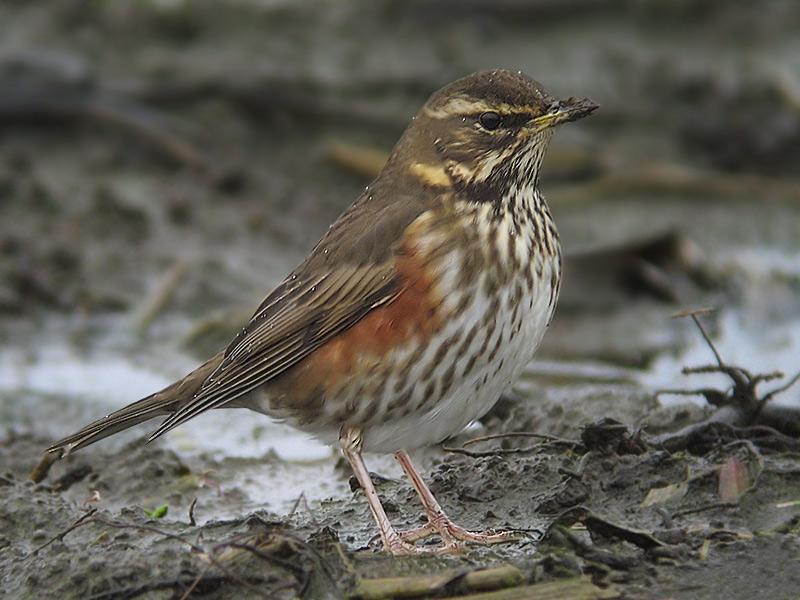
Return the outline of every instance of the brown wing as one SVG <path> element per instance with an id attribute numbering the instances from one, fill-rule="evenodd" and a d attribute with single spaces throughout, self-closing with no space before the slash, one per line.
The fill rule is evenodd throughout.
<path id="1" fill-rule="evenodd" d="M 402 290 L 402 283 L 395 268 L 397 246 L 407 226 L 427 208 L 423 201 L 403 198 L 382 206 L 363 197 L 335 223 L 302 265 L 283 281 L 261 305 L 248 324 L 226 349 L 222 363 L 206 380 L 196 396 L 167 418 L 149 438 L 154 439 L 201 413 L 224 405 L 257 388 L 296 364 L 337 334 L 352 326 L 372 310 L 393 301 Z"/>

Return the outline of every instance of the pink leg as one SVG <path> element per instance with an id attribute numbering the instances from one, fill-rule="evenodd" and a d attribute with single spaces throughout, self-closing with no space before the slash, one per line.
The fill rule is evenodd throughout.
<path id="1" fill-rule="evenodd" d="M 445 544 L 452 544 L 455 540 L 483 544 L 492 544 L 513 541 L 521 538 L 521 534 L 511 531 L 496 532 L 492 531 L 482 532 L 470 532 L 452 522 L 441 507 L 427 486 L 414 466 L 407 452 L 399 451 L 394 454 L 417 491 L 428 517 L 428 523 L 419 528 L 399 534 L 404 541 L 411 542 L 438 533 Z"/>
<path id="2" fill-rule="evenodd" d="M 384 547 L 389 552 L 394 555 L 444 554 L 459 550 L 457 544 L 453 541 L 444 540 L 444 545 L 434 548 L 417 547 L 411 542 L 414 540 L 404 540 L 391 524 L 383 508 L 360 452 L 343 448 L 343 454 L 350 464 L 356 477 L 365 493 L 373 516 L 379 528 Z"/>

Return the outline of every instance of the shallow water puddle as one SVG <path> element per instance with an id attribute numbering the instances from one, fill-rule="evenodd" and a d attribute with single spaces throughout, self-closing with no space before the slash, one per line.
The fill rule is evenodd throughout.
<path id="1" fill-rule="evenodd" d="M 288 512 L 302 493 L 309 502 L 347 491 L 347 485 L 333 469 L 337 455 L 331 448 L 292 428 L 241 408 L 203 414 L 165 437 L 159 442 L 187 457 L 210 453 L 217 460 L 238 459 L 234 475 L 225 473 L 226 486 L 235 486 L 247 494 L 252 508 L 264 508 L 280 513 Z M 0 398 L 4 399 L 0 408 L 0 423 L 37 423 L 37 430 L 46 431 L 55 438 L 75 430 L 86 423 L 169 384 L 173 379 L 137 364 L 120 352 L 80 353 L 68 345 L 51 342 L 40 349 L 23 352 L 6 351 L 0 355 Z M 154 421 L 102 441 L 98 445 L 120 446 L 152 429 Z M 370 457 L 370 465 L 392 474 L 399 470 L 382 457 Z M 233 512 L 241 512 L 238 504 Z M 93 452 L 91 447 L 81 452 Z"/>
<path id="2" fill-rule="evenodd" d="M 735 249 L 720 267 L 735 273 L 747 282 L 742 288 L 743 297 L 741 308 L 723 310 L 715 318 L 718 325 L 713 329 L 706 327 L 723 361 L 730 365 L 740 366 L 754 373 L 783 372 L 786 378 L 791 377 L 800 370 L 800 319 L 797 286 L 800 279 L 800 254 L 771 248 L 750 248 Z M 678 354 L 665 353 L 657 357 L 649 369 L 640 374 L 639 381 L 646 387 L 655 389 L 715 387 L 725 390 L 730 384 L 728 378 L 718 374 L 700 374 L 683 377 L 680 372 L 683 367 L 713 364 L 716 359 L 695 327 L 690 327 L 684 346 Z M 777 403 L 800 406 L 800 390 L 794 388 L 773 399 Z M 686 396 L 662 395 L 664 403 L 685 401 Z M 764 384 L 762 390 L 781 385 L 780 381 Z"/>
<path id="3" fill-rule="evenodd" d="M 753 318 L 749 319 L 747 313 L 725 312 L 719 318 L 718 331 L 712 339 L 721 357 L 727 364 L 743 367 L 754 373 L 767 373 L 778 370 L 788 378 L 800 371 L 800 320 L 772 323 Z M 711 351 L 698 332 L 678 354 L 664 353 L 656 359 L 649 370 L 641 372 L 638 379 L 642 385 L 653 390 L 676 389 L 688 389 L 710 387 L 725 389 L 730 386 L 730 380 L 722 374 L 694 374 L 684 377 L 680 371 L 685 365 L 690 367 L 714 364 L 715 360 Z M 800 392 L 795 388 L 773 399 L 775 403 L 790 405 L 800 405 Z M 669 394 L 661 394 L 659 399 L 666 404 L 685 402 L 688 396 Z M 781 385 L 781 380 L 764 384 L 761 389 L 767 390 Z M 695 396 L 696 401 L 701 404 L 705 402 L 702 396 Z"/>

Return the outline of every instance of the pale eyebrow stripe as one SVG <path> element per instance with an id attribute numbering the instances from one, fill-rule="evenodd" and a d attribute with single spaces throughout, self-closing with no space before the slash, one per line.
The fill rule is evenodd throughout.
<path id="1" fill-rule="evenodd" d="M 536 114 L 540 109 L 531 105 L 513 105 L 506 103 L 490 104 L 483 100 L 476 100 L 461 96 L 456 96 L 445 103 L 444 105 L 437 108 L 425 108 L 425 115 L 434 119 L 441 119 L 458 116 L 467 116 L 489 111 L 493 111 L 502 114 Z"/>

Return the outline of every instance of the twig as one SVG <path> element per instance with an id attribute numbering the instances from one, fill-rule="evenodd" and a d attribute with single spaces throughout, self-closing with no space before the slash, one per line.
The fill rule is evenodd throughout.
<path id="1" fill-rule="evenodd" d="M 191 584 L 181 596 L 179 600 L 188 600 L 188 599 L 192 593 L 197 587 L 202 579 L 208 574 L 208 571 L 212 568 L 212 564 L 210 562 L 201 570 Z"/>
<path id="2" fill-rule="evenodd" d="M 176 260 L 162 276 L 152 293 L 147 297 L 139 311 L 139 315 L 136 320 L 135 329 L 137 334 L 144 335 L 156 317 L 171 301 L 182 280 L 188 272 L 188 264 L 184 261 Z"/>
<path id="3" fill-rule="evenodd" d="M 648 532 L 632 529 L 610 521 L 591 512 L 582 518 L 582 522 L 591 532 L 608 537 L 621 539 L 633 544 L 645 550 L 664 545 L 665 544 Z"/>
<path id="4" fill-rule="evenodd" d="M 674 512 L 671 516 L 673 519 L 679 517 L 717 509 L 735 508 L 738 503 L 724 502 L 716 502 Z"/>
<path id="5" fill-rule="evenodd" d="M 748 427 L 733 427 L 732 430 L 736 433 L 742 436 L 746 436 L 748 440 L 753 440 L 753 434 L 761 433 L 765 435 L 761 437 L 757 437 L 755 441 L 761 441 L 774 439 L 781 443 L 787 448 L 791 448 L 795 449 L 800 448 L 800 442 L 796 439 L 783 433 L 768 425 L 753 425 Z"/>
<path id="6" fill-rule="evenodd" d="M 179 542 L 188 546 L 194 551 L 199 554 L 206 555 L 206 550 L 200 546 L 176 534 L 171 533 L 149 525 L 141 525 L 133 523 L 124 523 L 111 521 L 103 518 L 95 517 L 91 521 L 96 523 L 117 529 L 134 529 L 156 534 Z"/>
<path id="7" fill-rule="evenodd" d="M 66 529 L 29 553 L 25 558 L 28 558 L 37 554 L 42 550 L 56 541 L 61 541 L 69 533 L 87 523 L 90 518 L 96 513 L 98 509 L 93 507 Z"/>
<path id="8" fill-rule="evenodd" d="M 697 312 L 693 312 L 690 316 L 697 327 L 701 333 L 701 334 L 714 355 L 718 365 L 721 368 L 723 368 L 723 362 L 721 357 L 718 351 L 707 333 L 699 320 Z"/>
<path id="9" fill-rule="evenodd" d="M 685 318 L 689 316 L 696 315 L 702 315 L 713 314 L 717 310 L 716 307 L 701 307 L 703 308 L 689 309 L 682 310 L 672 314 L 670 318 L 676 319 Z"/>
<path id="10" fill-rule="evenodd" d="M 41 482 L 47 475 L 53 464 L 58 460 L 58 456 L 54 453 L 45 452 L 40 460 L 28 476 L 29 480 L 35 483 Z"/>
<path id="11" fill-rule="evenodd" d="M 525 581 L 523 573 L 517 568 L 510 565 L 488 568 L 464 572 L 447 572 L 443 573 L 381 578 L 359 579 L 354 595 L 363 600 L 376 600 L 384 598 L 430 596 L 438 595 L 446 591 L 451 594 L 455 591 L 464 592 L 486 591 L 517 586 Z"/>
<path id="12" fill-rule="evenodd" d="M 704 396 L 709 404 L 717 406 L 718 410 L 705 421 L 696 425 L 685 428 L 671 435 L 660 436 L 661 443 L 684 439 L 687 446 L 693 436 L 704 433 L 707 425 L 724 422 L 737 428 L 759 422 L 766 422 L 792 432 L 800 431 L 800 413 L 794 414 L 785 410 L 776 414 L 766 415 L 765 407 L 770 400 L 800 381 L 800 373 L 795 374 L 786 384 L 780 386 L 760 397 L 757 392 L 757 386 L 762 383 L 782 378 L 784 374 L 778 371 L 754 374 L 744 367 L 726 364 L 697 316 L 711 311 L 709 309 L 685 311 L 673 316 L 678 317 L 691 317 L 714 356 L 717 364 L 685 367 L 681 370 L 684 375 L 707 373 L 721 373 L 726 375 L 732 380 L 732 386 L 726 390 L 707 388 L 691 390 L 663 390 L 656 392 L 656 396 L 665 393 L 684 395 L 692 395 L 696 394 Z M 796 440 L 787 441 L 784 435 L 781 442 L 791 447 L 797 444 Z"/>
<path id="13" fill-rule="evenodd" d="M 445 446 L 441 447 L 444 451 L 463 455 L 474 458 L 479 458 L 493 456 L 520 454 L 535 452 L 550 444 L 559 445 L 564 445 L 571 448 L 575 448 L 581 446 L 581 442 L 550 435 L 532 432 L 507 432 L 476 437 L 465 442 L 460 448 Z M 506 448 L 500 448 L 492 450 L 482 451 L 471 451 L 466 449 L 467 446 L 491 440 L 514 437 L 535 438 L 544 440 L 543 443 L 528 447 Z"/>
<path id="14" fill-rule="evenodd" d="M 227 542 L 215 546 L 214 550 L 222 549 L 226 547 L 243 550 L 250 553 L 266 562 L 276 565 L 292 573 L 297 579 L 300 586 L 300 596 L 308 585 L 308 573 L 301 567 L 281 558 L 267 554 L 255 546 L 238 542 Z"/>
<path id="15" fill-rule="evenodd" d="M 70 94 L 58 93 L 46 88 L 36 89 L 22 89 L 9 98 L 4 98 L 0 108 L 0 121 L 38 120 L 43 118 L 64 121 L 85 119 L 113 126 L 126 131 L 149 143 L 164 155 L 178 163 L 201 172 L 210 171 L 211 161 L 200 150 L 171 132 L 166 125 L 167 120 L 165 116 L 144 106 L 131 103 L 122 103 L 95 93 L 78 92 Z M 14 89 L 13 81 L 9 89 Z"/>
<path id="16" fill-rule="evenodd" d="M 388 152 L 370 147 L 362 147 L 333 141 L 324 148 L 325 157 L 337 166 L 349 172 L 371 179 L 376 177 L 388 159 Z"/>
<path id="17" fill-rule="evenodd" d="M 292 519 L 296 512 L 301 502 L 309 516 L 313 525 L 318 526 L 319 524 L 312 511 L 309 505 L 305 496 L 304 492 L 301 492 L 297 499 L 295 501 L 290 511 L 287 516 L 287 521 Z"/>
<path id="18" fill-rule="evenodd" d="M 755 416 L 758 417 L 763 409 L 763 408 L 771 399 L 787 390 L 800 381 L 800 370 L 787 382 L 783 385 L 769 392 L 762 397 L 756 411 Z"/>
<path id="19" fill-rule="evenodd" d="M 282 538 L 293 542 L 312 556 L 320 570 L 325 576 L 331 588 L 339 592 L 339 590 L 336 579 L 332 574 L 327 562 L 319 552 L 311 545 L 304 540 L 294 535 L 287 531 L 282 531 L 280 535 Z M 251 515 L 248 521 L 252 519 L 256 521 L 269 532 L 273 526 L 257 515 Z M 352 571 L 352 567 L 348 565 L 349 570 Z M 303 586 L 308 585 L 310 580 Z M 339 545 L 340 555 L 341 549 Z"/>
<path id="20" fill-rule="evenodd" d="M 198 499 L 196 496 L 192 501 L 188 510 L 188 515 L 191 526 L 197 526 L 196 520 L 194 514 L 195 509 Z"/>
<path id="21" fill-rule="evenodd" d="M 232 573 L 211 553 L 207 552 L 204 548 L 178 535 L 147 525 L 140 525 L 132 523 L 121 523 L 110 521 L 96 517 L 93 517 L 91 521 L 116 529 L 134 529 L 153 533 L 179 542 L 188 546 L 194 551 L 199 554 L 207 557 L 210 562 L 232 580 L 237 582 L 246 587 L 262 598 L 269 598 L 262 590 L 243 579 Z"/>
<path id="22" fill-rule="evenodd" d="M 720 390 L 713 388 L 679 389 L 670 388 L 658 390 L 654 393 L 656 398 L 662 395 L 695 396 L 703 396 L 709 404 L 716 406 L 722 406 L 727 400 L 732 390 L 732 387 L 727 390 Z"/>
<path id="23" fill-rule="evenodd" d="M 528 437 L 541 439 L 549 442 L 567 445 L 574 447 L 582 444 L 578 441 L 570 440 L 547 434 L 531 432 L 507 432 L 501 433 L 491 434 L 474 438 L 463 443 L 462 448 L 478 443 L 491 440 L 498 439 L 516 437 Z"/>
<path id="24" fill-rule="evenodd" d="M 741 420 L 741 415 L 731 407 L 727 406 L 717 411 L 706 420 L 685 427 L 677 431 L 656 436 L 650 439 L 650 443 L 661 447 L 670 452 L 676 452 L 705 443 L 708 437 L 712 436 L 717 442 L 720 438 L 733 439 L 750 439 L 762 448 L 767 447 L 788 449 L 795 450 L 800 448 L 800 441 L 779 431 L 768 425 L 755 425 L 743 427 L 733 424 Z"/>
<path id="25" fill-rule="evenodd" d="M 131 599 L 155 591 L 171 589 L 177 592 L 178 588 L 183 589 L 194 584 L 195 579 L 186 578 L 182 579 L 178 578 L 173 580 L 163 580 L 151 581 L 140 585 L 106 591 L 85 597 L 85 600 L 108 600 Z M 232 577 L 228 575 L 220 576 L 205 576 L 198 583 L 203 583 L 220 585 L 230 582 L 241 585 L 245 584 L 254 590 L 258 584 L 264 585 L 272 582 L 267 578 L 256 576 L 251 576 L 246 579 Z"/>
<path id="26" fill-rule="evenodd" d="M 461 448 L 443 446 L 442 449 L 447 452 L 459 454 L 470 457 L 475 458 L 516 454 L 522 454 L 530 452 L 534 452 L 542 449 L 542 444 L 536 446 L 506 449 L 500 449 L 485 451 L 472 451 Z"/>

